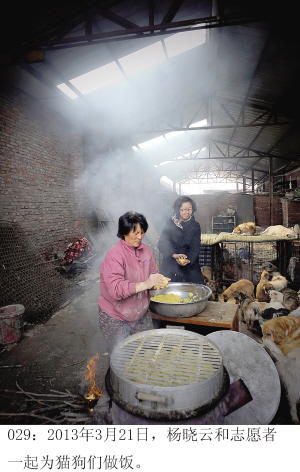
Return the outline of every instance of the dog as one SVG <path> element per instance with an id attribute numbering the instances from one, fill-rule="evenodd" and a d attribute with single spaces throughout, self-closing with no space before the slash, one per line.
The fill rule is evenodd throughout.
<path id="1" fill-rule="evenodd" d="M 282 302 L 285 308 L 289 309 L 291 311 L 296 310 L 299 305 L 299 301 L 297 292 L 291 289 L 286 289 L 282 292 L 283 294 L 283 302 Z"/>
<path id="2" fill-rule="evenodd" d="M 270 226 L 260 234 L 262 235 L 266 235 L 282 237 L 286 237 L 297 238 L 297 234 L 294 230 L 293 228 L 287 228 L 281 225 L 277 225 L 273 226 Z"/>
<path id="3" fill-rule="evenodd" d="M 270 283 L 273 287 L 273 289 L 279 292 L 284 290 L 287 286 L 288 282 L 287 279 L 278 272 L 274 272 L 272 279 L 271 278 Z"/>
<path id="4" fill-rule="evenodd" d="M 257 301 L 262 302 L 267 302 L 269 299 L 269 290 L 273 288 L 273 287 L 269 282 L 270 275 L 268 271 L 264 270 L 261 275 L 260 281 L 257 286 L 256 289 L 256 295 Z"/>
<path id="5" fill-rule="evenodd" d="M 292 419 L 293 423 L 299 424 L 297 412 L 297 404 L 300 399 L 300 384 L 299 380 L 300 376 L 300 319 L 289 315 L 266 321 L 262 326 L 263 337 L 262 339 L 263 343 L 271 352 L 277 360 L 276 367 L 280 378 L 286 390 Z"/>
<path id="6" fill-rule="evenodd" d="M 283 295 L 282 293 L 275 290 L 271 290 L 269 291 L 270 301 L 268 305 L 268 309 L 269 308 L 281 309 L 284 308 L 283 301 Z"/>
<path id="7" fill-rule="evenodd" d="M 292 316 L 299 317 L 300 319 L 300 306 L 298 307 L 294 310 L 290 312 L 291 317 Z"/>
<path id="8" fill-rule="evenodd" d="M 242 292 L 248 295 L 253 296 L 254 290 L 254 284 L 250 281 L 247 279 L 240 279 L 240 280 L 230 285 L 223 293 L 223 298 L 224 302 L 227 302 L 229 298 L 234 297 L 235 292 Z"/>
<path id="9" fill-rule="evenodd" d="M 208 279 L 204 274 L 203 276 L 204 280 L 204 284 L 211 289 L 212 293 L 211 297 L 208 299 L 210 300 L 218 302 L 219 300 L 219 295 L 220 279 L 214 280 Z"/>
<path id="10" fill-rule="evenodd" d="M 253 330 L 254 322 L 259 320 L 259 317 L 261 312 L 260 307 L 253 297 L 241 292 L 236 291 L 234 297 L 239 303 L 239 313 L 241 320 L 245 322 L 248 330 Z"/>
<path id="11" fill-rule="evenodd" d="M 211 279 L 212 275 L 212 268 L 209 266 L 203 266 L 202 265 L 201 270 L 203 277 L 205 277 L 209 280 Z"/>
<path id="12" fill-rule="evenodd" d="M 300 318 L 288 315 L 287 316 L 277 317 L 267 321 L 262 325 L 263 341 L 266 339 L 269 339 L 275 343 L 275 344 L 280 345 L 284 339 L 292 333 L 300 328 Z"/>
<path id="13" fill-rule="evenodd" d="M 270 300 L 269 292 L 273 289 L 273 286 L 268 282 L 264 283 L 258 288 L 260 289 L 256 289 L 256 295 L 257 301 L 262 302 L 269 302 Z"/>
<path id="14" fill-rule="evenodd" d="M 281 308 L 277 309 L 273 308 L 265 308 L 261 313 L 261 317 L 260 324 L 261 324 L 267 320 L 275 318 L 281 316 L 286 316 L 290 314 L 291 314 L 289 310 L 285 308 Z"/>
<path id="15" fill-rule="evenodd" d="M 239 225 L 233 230 L 232 234 L 248 236 L 254 235 L 256 231 L 256 225 L 252 222 L 246 222 L 248 223 L 243 223 Z"/>

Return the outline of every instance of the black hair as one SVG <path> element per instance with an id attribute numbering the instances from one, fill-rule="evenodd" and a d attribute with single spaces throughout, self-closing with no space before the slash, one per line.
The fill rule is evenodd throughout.
<path id="1" fill-rule="evenodd" d="M 180 219 L 180 209 L 183 203 L 187 202 L 191 203 L 192 207 L 192 215 L 196 210 L 197 208 L 195 203 L 190 197 L 186 196 L 182 196 L 178 198 L 177 198 L 173 205 L 174 211 L 178 219 L 179 217 Z"/>
<path id="2" fill-rule="evenodd" d="M 124 239 L 124 236 L 128 234 L 132 229 L 135 231 L 138 223 L 140 226 L 145 234 L 148 228 L 148 224 L 146 218 L 141 214 L 135 212 L 129 211 L 124 214 L 119 218 L 118 231 L 117 236 L 122 239 Z"/>

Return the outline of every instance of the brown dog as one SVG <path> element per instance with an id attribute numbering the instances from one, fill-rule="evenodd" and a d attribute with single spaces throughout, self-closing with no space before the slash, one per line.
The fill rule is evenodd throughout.
<path id="1" fill-rule="evenodd" d="M 300 318 L 294 317 L 289 315 L 275 318 L 267 321 L 262 325 L 263 339 L 263 343 L 277 359 L 276 367 L 278 371 L 280 378 L 286 389 L 289 403 L 291 416 L 294 423 L 299 423 L 297 412 L 297 404 L 300 399 L 300 384 L 299 380 L 300 376 Z"/>
<path id="2" fill-rule="evenodd" d="M 295 338 L 295 334 L 291 339 L 290 335 L 299 330 L 300 330 L 300 318 L 287 315 L 289 316 L 284 316 L 278 317 L 268 320 L 264 323 L 262 325 L 263 340 L 268 339 L 272 341 L 280 347 L 281 343 L 288 337 L 288 340 L 283 343 L 285 344 Z"/>
<path id="3" fill-rule="evenodd" d="M 223 296 L 224 302 L 227 302 L 229 298 L 235 297 L 234 296 L 235 292 L 242 292 L 251 296 L 253 296 L 254 290 L 254 284 L 250 281 L 247 279 L 240 279 L 240 280 L 232 284 L 223 292 Z"/>
<path id="4" fill-rule="evenodd" d="M 211 289 L 212 293 L 211 297 L 208 299 L 216 302 L 220 299 L 218 298 L 220 283 L 220 279 L 214 280 L 212 280 L 208 279 L 204 274 L 203 276 L 205 285 Z"/>
<path id="5" fill-rule="evenodd" d="M 260 281 L 257 286 L 256 289 L 256 295 L 257 301 L 262 302 L 267 302 L 269 298 L 269 290 L 273 289 L 273 287 L 269 282 L 270 275 L 268 271 L 264 270 L 261 275 Z"/>
<path id="6" fill-rule="evenodd" d="M 233 230 L 233 234 L 242 235 L 240 236 L 246 235 L 251 236 L 249 235 L 254 235 L 256 231 L 256 225 L 252 222 L 246 222 L 248 223 L 243 223 L 239 225 Z"/>
<path id="7" fill-rule="evenodd" d="M 239 313 L 241 320 L 245 322 L 247 326 L 247 329 L 252 330 L 254 326 L 254 322 L 259 320 L 259 317 L 261 312 L 260 307 L 257 301 L 253 297 L 246 294 L 242 292 L 235 292 L 234 298 L 239 302 Z"/>

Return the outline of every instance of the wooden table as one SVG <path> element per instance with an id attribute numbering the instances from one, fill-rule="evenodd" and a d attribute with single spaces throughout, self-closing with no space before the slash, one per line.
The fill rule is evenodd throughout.
<path id="1" fill-rule="evenodd" d="M 225 328 L 230 329 L 235 331 L 239 331 L 239 325 L 237 311 L 238 305 L 230 303 L 224 303 L 220 302 L 208 301 L 206 306 L 204 310 L 198 315 L 188 318 L 173 318 L 165 317 L 158 315 L 151 311 L 150 312 L 153 319 L 162 320 L 166 321 L 179 323 L 184 324 L 192 324 L 212 327 Z"/>

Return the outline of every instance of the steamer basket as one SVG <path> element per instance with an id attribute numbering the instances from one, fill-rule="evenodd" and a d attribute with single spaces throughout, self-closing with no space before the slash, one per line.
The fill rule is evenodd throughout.
<path id="1" fill-rule="evenodd" d="M 169 329 L 161 329 L 142 332 L 129 337 L 118 344 L 112 352 L 109 372 L 106 378 L 107 389 L 114 402 L 126 410 L 136 415 L 154 419 L 178 420 L 196 416 L 213 407 L 225 394 L 229 387 L 229 378 L 223 366 L 222 356 L 216 345 L 204 337 L 193 332 Z"/>

